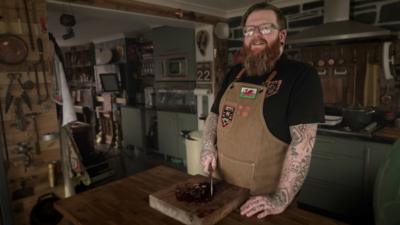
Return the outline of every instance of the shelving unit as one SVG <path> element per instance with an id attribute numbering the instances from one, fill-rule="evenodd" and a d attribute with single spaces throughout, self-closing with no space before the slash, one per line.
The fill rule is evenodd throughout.
<path id="1" fill-rule="evenodd" d="M 95 137 L 96 121 L 95 115 L 94 74 L 94 70 L 93 66 L 95 65 L 94 48 L 94 44 L 88 44 L 63 48 L 65 63 L 65 73 L 68 84 L 71 89 L 71 93 L 77 115 L 79 121 L 92 124 L 92 136 Z"/>

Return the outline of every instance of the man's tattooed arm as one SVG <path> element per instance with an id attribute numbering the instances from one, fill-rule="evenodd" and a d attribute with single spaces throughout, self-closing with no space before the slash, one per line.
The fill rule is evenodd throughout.
<path id="1" fill-rule="evenodd" d="M 300 189 L 307 175 L 311 159 L 311 155 L 315 140 L 317 129 L 317 124 L 302 124 L 289 127 L 292 140 L 288 148 L 283 164 L 280 180 L 278 184 L 276 192 L 266 196 L 256 196 L 252 198 L 241 207 L 241 211 L 242 215 L 252 216 L 257 213 L 262 212 L 256 216 L 262 218 L 268 215 L 274 214 L 278 214 L 284 211 L 294 198 L 297 193 Z"/>
<path id="2" fill-rule="evenodd" d="M 208 172 L 208 168 L 211 164 L 212 167 L 215 171 L 216 165 L 217 152 L 216 147 L 217 130 L 218 118 L 218 114 L 216 114 L 212 112 L 210 112 L 206 120 L 203 133 L 203 146 L 201 154 L 201 161 L 203 168 L 205 172 Z"/>

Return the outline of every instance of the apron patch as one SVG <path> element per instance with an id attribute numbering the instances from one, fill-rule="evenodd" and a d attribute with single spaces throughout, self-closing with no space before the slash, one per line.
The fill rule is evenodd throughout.
<path id="1" fill-rule="evenodd" d="M 282 83 L 282 80 L 274 80 L 276 81 L 271 81 L 267 82 L 266 89 L 266 93 L 265 97 L 269 97 L 276 94 L 279 90 Z"/>
<path id="2" fill-rule="evenodd" d="M 243 87 L 241 87 L 240 96 L 241 98 L 254 99 L 256 98 L 257 92 L 257 88 Z"/>
<path id="3" fill-rule="evenodd" d="M 224 105 L 221 117 L 222 127 L 226 127 L 228 125 L 232 122 L 235 110 L 235 107 L 230 106 L 228 105 Z"/>

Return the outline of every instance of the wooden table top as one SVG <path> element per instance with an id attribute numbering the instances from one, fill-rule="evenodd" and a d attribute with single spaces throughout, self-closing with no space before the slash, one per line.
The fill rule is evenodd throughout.
<path id="1" fill-rule="evenodd" d="M 190 175 L 174 169 L 164 166 L 158 166 L 153 168 L 105 185 L 87 191 L 59 201 L 55 203 L 55 207 L 64 217 L 75 225 L 163 225 L 179 225 L 181 223 L 165 215 L 154 209 L 150 208 L 148 198 L 149 194 L 174 184 L 175 183 L 186 180 Z M 286 211 L 279 215 L 269 216 L 264 219 L 249 218 L 241 217 L 238 210 L 231 213 L 217 224 L 221 225 L 251 225 L 255 224 L 276 225 L 332 225 L 345 224 L 295 207 L 290 207 Z"/>

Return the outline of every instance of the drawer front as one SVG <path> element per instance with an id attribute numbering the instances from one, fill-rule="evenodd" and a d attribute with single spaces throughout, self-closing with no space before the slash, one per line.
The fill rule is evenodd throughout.
<path id="1" fill-rule="evenodd" d="M 358 141 L 336 138 L 332 137 L 318 136 L 316 142 L 312 155 L 312 158 L 308 177 L 326 181 L 334 184 L 343 185 L 347 187 L 354 187 L 358 188 L 363 185 L 365 169 L 364 161 L 365 155 L 365 143 Z"/>
<path id="2" fill-rule="evenodd" d="M 308 177 L 322 180 L 336 184 L 351 187 L 358 187 L 362 186 L 363 182 L 364 170 L 364 161 L 361 159 L 353 158 L 341 155 L 335 154 L 322 153 L 314 152 L 312 158 L 309 172 Z"/>
<path id="3" fill-rule="evenodd" d="M 366 142 L 358 140 L 356 140 L 348 138 L 341 138 L 326 136 L 318 135 L 316 139 L 314 150 L 323 153 L 327 153 L 338 154 L 354 158 L 358 158 L 363 159 L 364 157 L 364 150 L 366 147 Z"/>

